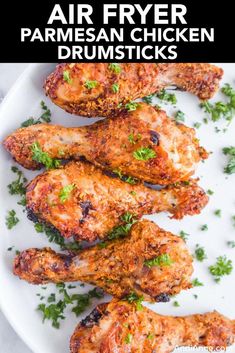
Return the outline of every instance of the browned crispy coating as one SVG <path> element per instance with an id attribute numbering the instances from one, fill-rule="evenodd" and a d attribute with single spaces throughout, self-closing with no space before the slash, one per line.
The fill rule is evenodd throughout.
<path id="1" fill-rule="evenodd" d="M 70 128 L 54 125 L 40 124 L 18 129 L 4 140 L 4 146 L 12 155 L 15 160 L 26 168 L 33 169 L 41 166 L 32 159 L 32 144 L 37 142 L 43 151 L 53 158 L 78 159 L 81 155 L 91 162 L 107 170 L 120 172 L 124 175 L 128 175 L 151 183 L 165 185 L 188 179 L 194 173 L 197 163 L 202 159 L 208 158 L 205 150 L 199 146 L 199 142 L 195 135 L 195 130 L 178 123 L 168 117 L 164 112 L 142 102 L 134 112 L 122 112 L 119 117 L 102 120 L 90 126 L 85 126 L 77 128 Z M 145 160 L 137 160 L 134 153 L 143 147 L 148 148 L 155 152 L 155 157 Z"/>
<path id="2" fill-rule="evenodd" d="M 102 170 L 92 165 L 88 162 L 81 161 L 79 162 L 71 162 L 63 167 L 45 172 L 31 181 L 27 188 L 26 196 L 27 208 L 31 219 L 37 218 L 57 228 L 63 236 L 68 237 L 73 236 L 79 240 L 93 241 L 97 238 L 104 238 L 113 228 L 121 223 L 121 217 L 128 212 L 138 218 L 145 214 L 149 214 L 157 212 L 166 211 L 170 212 L 174 218 L 180 219 L 185 215 L 192 215 L 200 213 L 201 209 L 207 204 L 208 198 L 204 191 L 198 186 L 196 181 L 184 182 L 173 185 L 161 190 L 150 189 L 142 184 L 131 185 L 116 178 L 112 178 L 104 174 Z M 66 200 L 61 199 L 61 191 L 69 185 L 73 185 L 73 190 L 68 194 Z"/>
<path id="3" fill-rule="evenodd" d="M 53 73 L 49 75 L 45 83 L 45 88 L 46 94 L 50 97 L 53 102 L 68 112 L 88 117 L 97 116 L 109 116 L 124 108 L 127 102 L 152 94 L 161 90 L 166 87 L 174 85 L 181 89 L 188 91 L 196 95 L 201 99 L 210 99 L 218 89 L 219 82 L 223 74 L 223 70 L 213 65 L 206 63 L 166 63 L 162 64 L 148 63 L 120 63 L 120 72 L 116 74 L 108 63 L 65 63 L 58 65 Z M 87 81 L 96 81 L 96 87 L 89 89 L 86 85 Z M 118 93 L 113 88 L 113 84 L 118 84 Z M 67 81 L 64 78 L 64 72 L 66 72 Z"/>
<path id="4" fill-rule="evenodd" d="M 49 248 L 39 249 L 29 249 L 22 252 L 15 258 L 14 265 L 14 274 L 31 283 L 38 284 L 53 282 L 56 283 L 60 282 L 77 281 L 89 282 L 100 287 L 110 294 L 119 298 L 123 297 L 132 292 L 136 293 L 140 296 L 144 296 L 145 300 L 156 301 L 167 300 L 169 295 L 173 295 L 178 293 L 183 289 L 191 288 L 190 279 L 193 270 L 192 265 L 192 257 L 189 252 L 184 241 L 179 237 L 158 227 L 155 223 L 145 220 L 141 220 L 133 225 L 128 236 L 123 239 L 119 239 L 106 242 L 102 248 L 99 244 L 90 248 L 83 250 L 76 256 L 72 255 L 58 254 Z M 169 264 L 160 264 L 152 267 L 148 267 L 146 261 L 157 258 L 160 256 L 169 256 Z"/>
<path id="5" fill-rule="evenodd" d="M 115 353 L 171 353 L 177 347 L 183 346 L 198 347 L 205 347 L 212 351 L 226 350 L 226 347 L 233 344 L 235 340 L 235 321 L 227 318 L 216 311 L 203 314 L 198 314 L 182 317 L 162 316 L 146 308 L 142 310 L 137 310 L 136 306 L 123 301 L 112 300 L 110 303 L 98 305 L 89 316 L 80 322 L 71 338 L 70 345 L 70 353 Z"/>

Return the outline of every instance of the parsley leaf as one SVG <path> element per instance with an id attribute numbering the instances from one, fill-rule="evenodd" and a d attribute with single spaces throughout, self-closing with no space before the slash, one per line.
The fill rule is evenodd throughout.
<path id="1" fill-rule="evenodd" d="M 175 116 L 175 120 L 178 122 L 182 122 L 180 121 L 184 122 L 185 120 L 185 114 L 181 111 L 180 110 L 178 111 L 177 112 Z"/>
<path id="2" fill-rule="evenodd" d="M 21 127 L 27 127 L 31 125 L 35 125 L 44 122 L 48 123 L 51 122 L 51 112 L 49 108 L 46 105 L 44 101 L 41 101 L 40 104 L 43 111 L 43 112 L 40 116 L 40 117 L 36 119 L 32 117 L 28 119 L 21 124 Z"/>
<path id="3" fill-rule="evenodd" d="M 120 219 L 123 224 L 119 226 L 114 227 L 112 231 L 108 234 L 108 239 L 113 240 L 111 239 L 116 239 L 125 237 L 129 232 L 132 225 L 137 221 L 131 213 L 127 212 L 123 216 L 122 215 Z"/>
<path id="4" fill-rule="evenodd" d="M 52 158 L 45 152 L 43 152 L 38 142 L 34 142 L 32 145 L 31 150 L 32 148 L 32 159 L 37 162 L 44 165 L 47 168 L 45 169 L 50 169 L 57 168 L 61 165 L 61 161 L 57 159 Z"/>
<path id="5" fill-rule="evenodd" d="M 144 297 L 143 296 L 139 296 L 134 292 L 129 293 L 125 298 L 124 296 L 123 300 L 124 300 L 131 304 L 134 303 L 136 304 L 136 309 L 139 311 L 143 310 L 142 302 L 144 299 Z"/>
<path id="6" fill-rule="evenodd" d="M 230 261 L 225 255 L 223 256 L 219 256 L 217 259 L 217 263 L 216 261 L 215 265 L 211 265 L 209 268 L 210 273 L 215 277 L 215 281 L 218 282 L 220 281 L 221 277 L 223 277 L 225 275 L 229 275 L 232 271 L 233 267 L 231 259 Z"/>
<path id="7" fill-rule="evenodd" d="M 201 226 L 200 229 L 202 231 L 207 231 L 208 230 L 208 226 L 209 225 L 205 224 Z"/>
<path id="8" fill-rule="evenodd" d="M 142 98 L 143 101 L 148 104 L 152 104 L 152 99 L 154 96 L 154 94 L 151 94 Z"/>
<path id="9" fill-rule="evenodd" d="M 139 104 L 140 103 L 134 102 L 129 102 L 125 104 L 125 109 L 130 112 L 130 111 L 134 111 L 138 108 Z"/>
<path id="10" fill-rule="evenodd" d="M 207 256 L 203 247 L 200 247 L 198 243 L 196 246 L 195 252 L 195 256 L 196 258 L 199 262 L 203 262 L 206 258 L 207 260 Z"/>
<path id="11" fill-rule="evenodd" d="M 113 85 L 112 83 L 112 90 L 114 93 L 118 93 L 119 91 L 119 84 L 118 83 L 114 83 Z"/>
<path id="12" fill-rule="evenodd" d="M 25 206 L 26 204 L 26 199 L 25 195 L 26 191 L 26 186 L 27 180 L 23 174 L 23 172 L 19 170 L 16 166 L 12 166 L 11 168 L 12 172 L 16 174 L 17 175 L 17 179 L 13 181 L 7 186 L 10 194 L 13 195 L 18 195 L 22 197 L 18 204 Z"/>
<path id="13" fill-rule="evenodd" d="M 125 338 L 125 342 L 126 344 L 130 344 L 132 341 L 133 336 L 132 336 L 131 332 L 130 334 L 129 332 Z"/>
<path id="14" fill-rule="evenodd" d="M 92 89 L 97 87 L 98 83 L 98 81 L 94 80 L 87 80 L 84 85 L 87 89 Z"/>
<path id="15" fill-rule="evenodd" d="M 142 161 L 146 161 L 150 159 L 152 159 L 156 157 L 156 153 L 153 149 L 146 147 L 141 147 L 132 153 L 135 159 Z"/>
<path id="16" fill-rule="evenodd" d="M 173 304 L 174 307 L 180 307 L 180 305 L 178 301 L 174 301 Z"/>
<path id="17" fill-rule="evenodd" d="M 120 179 L 121 180 L 132 185 L 135 185 L 138 181 L 139 180 L 130 176 L 123 175 L 120 169 L 115 169 L 114 168 L 113 173 L 117 174 L 117 175 Z"/>
<path id="18" fill-rule="evenodd" d="M 179 234 L 180 238 L 184 240 L 185 242 L 188 238 L 189 234 L 187 233 L 182 230 L 181 230 Z"/>
<path id="19" fill-rule="evenodd" d="M 172 259 L 171 259 L 169 254 L 162 254 L 152 259 L 146 260 L 144 262 L 145 265 L 150 268 L 154 266 L 160 266 L 158 267 L 165 266 L 169 266 L 173 263 Z"/>
<path id="20" fill-rule="evenodd" d="M 130 133 L 128 137 L 129 142 L 134 145 L 135 144 L 139 141 L 141 140 L 142 136 L 139 132 L 135 137 L 134 133 Z"/>
<path id="21" fill-rule="evenodd" d="M 196 278 L 192 280 L 192 286 L 195 287 L 203 286 L 205 285 L 201 282 Z"/>
<path id="22" fill-rule="evenodd" d="M 227 244 L 230 248 L 235 248 L 235 241 L 228 241 Z"/>
<path id="23" fill-rule="evenodd" d="M 164 88 L 163 90 L 155 95 L 161 100 L 168 102 L 172 104 L 176 104 L 177 103 L 177 99 L 175 95 L 176 94 L 172 94 L 168 93 Z"/>
<path id="24" fill-rule="evenodd" d="M 229 157 L 229 160 L 227 165 L 224 169 L 224 172 L 228 174 L 231 174 L 235 173 L 235 147 L 234 147 L 230 146 L 232 147 L 227 147 L 223 148 L 223 153 Z"/>
<path id="25" fill-rule="evenodd" d="M 76 185 L 74 184 L 70 184 L 65 186 L 60 190 L 59 197 L 61 202 L 63 203 L 67 200 L 68 200 L 70 196 L 72 191 L 76 188 Z"/>
<path id="26" fill-rule="evenodd" d="M 15 210 L 12 210 L 8 211 L 8 213 L 6 217 L 6 225 L 8 229 L 12 229 L 19 221 L 20 220 L 16 217 L 16 213 Z"/>
<path id="27" fill-rule="evenodd" d="M 122 73 L 121 72 L 122 70 L 120 65 L 117 63 L 110 63 L 108 67 L 108 68 L 116 74 Z"/>
<path id="28" fill-rule="evenodd" d="M 63 80 L 67 82 L 68 84 L 72 83 L 72 80 L 70 76 L 70 72 L 68 70 L 64 70 L 66 71 L 63 71 Z"/>

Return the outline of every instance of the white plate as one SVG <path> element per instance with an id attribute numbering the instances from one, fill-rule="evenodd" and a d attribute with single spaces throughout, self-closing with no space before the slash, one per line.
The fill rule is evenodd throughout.
<path id="1" fill-rule="evenodd" d="M 204 287 L 199 287 L 183 292 L 169 303 L 153 304 L 147 305 L 161 314 L 184 315 L 195 313 L 201 313 L 215 309 L 231 318 L 235 318 L 235 308 L 234 304 L 235 290 L 235 268 L 231 275 L 223 278 L 220 284 L 216 284 L 208 270 L 208 266 L 215 263 L 217 256 L 226 254 L 229 259 L 234 260 L 235 249 L 230 249 L 225 242 L 229 240 L 235 240 L 235 228 L 232 223 L 232 215 L 235 215 L 235 174 L 228 176 L 223 173 L 223 168 L 226 163 L 226 158 L 221 151 L 224 146 L 235 145 L 235 118 L 225 133 L 215 133 L 214 126 L 224 127 L 226 122 L 203 124 L 197 132 L 203 146 L 213 153 L 207 161 L 198 167 L 197 174 L 201 179 L 200 183 L 206 189 L 212 189 L 215 193 L 210 198 L 209 204 L 199 216 L 187 217 L 181 221 L 169 220 L 166 214 L 154 215 L 148 218 L 153 220 L 166 229 L 178 234 L 182 230 L 190 234 L 187 244 L 193 252 L 197 243 L 205 247 L 208 259 L 202 263 L 195 261 L 194 266 L 195 270 L 193 278 L 197 278 L 204 283 Z M 66 321 L 62 321 L 60 330 L 53 329 L 48 321 L 43 324 L 41 314 L 35 310 L 39 302 L 38 292 L 44 294 L 43 290 L 19 280 L 11 273 L 14 251 L 10 252 L 6 250 L 13 245 L 16 249 L 21 250 L 31 247 L 38 247 L 49 246 L 46 237 L 35 232 L 33 225 L 22 211 L 22 207 L 17 204 L 18 198 L 8 194 L 7 186 L 15 177 L 9 169 L 14 163 L 1 146 L 0 155 L 0 225 L 1 229 L 0 246 L 0 300 L 1 308 L 14 328 L 22 338 L 35 353 L 62 353 L 69 352 L 69 339 L 77 323 L 85 314 L 78 319 L 72 314 L 68 313 Z M 44 100 L 52 112 L 52 123 L 58 123 L 69 126 L 83 125 L 95 121 L 70 115 L 54 105 L 45 97 L 42 87 L 44 79 L 54 68 L 54 64 L 32 64 L 22 75 L 1 105 L 0 114 L 0 140 L 2 141 L 6 135 L 20 126 L 21 122 L 32 116 L 38 116 L 40 112 L 40 101 Z M 185 92 L 176 92 L 178 102 L 176 106 L 186 114 L 186 124 L 191 126 L 196 122 L 201 122 L 205 115 L 199 106 L 199 102 L 197 98 Z M 15 208 L 20 221 L 12 230 L 8 230 L 5 225 L 5 218 L 7 211 Z M 235 86 L 235 64 L 221 64 L 225 72 L 223 83 L 228 82 Z M 222 209 L 221 219 L 213 214 L 216 209 Z M 37 173 L 24 171 L 29 180 Z M 200 231 L 200 225 L 208 224 L 208 231 Z M 176 109 L 168 105 L 165 109 L 172 114 Z M 54 285 L 49 285 L 47 293 L 54 292 Z M 173 307 L 173 300 L 180 302 L 180 307 Z M 78 286 L 80 292 L 86 292 L 90 287 L 82 288 Z M 216 95 L 215 100 L 221 99 L 220 93 Z M 87 310 L 87 314 L 97 302 L 93 301 L 92 307 Z M 231 347 L 227 352 L 234 352 L 235 347 Z M 177 350 L 178 353 L 184 352 L 181 348 Z M 193 294 L 198 294 L 198 299 L 194 298 Z M 59 248 L 49 244 L 57 250 Z M 199 352 L 204 350 L 194 350 Z"/>

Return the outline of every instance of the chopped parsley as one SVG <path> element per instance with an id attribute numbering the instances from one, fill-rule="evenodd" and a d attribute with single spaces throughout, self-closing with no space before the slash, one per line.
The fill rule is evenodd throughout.
<path id="1" fill-rule="evenodd" d="M 63 203 L 69 199 L 72 191 L 76 188 L 76 185 L 74 184 L 70 184 L 65 186 L 60 190 L 59 197 L 61 202 Z"/>
<path id="2" fill-rule="evenodd" d="M 130 133 L 128 137 L 129 142 L 134 145 L 135 144 L 139 141 L 141 140 L 142 136 L 139 132 L 135 137 L 134 133 Z"/>
<path id="3" fill-rule="evenodd" d="M 37 233 L 44 233 L 47 237 L 49 242 L 52 242 L 58 245 L 59 245 L 62 250 L 69 250 L 74 251 L 81 250 L 81 245 L 77 242 L 65 242 L 65 241 L 64 237 L 62 237 L 58 230 L 57 230 L 42 223 L 35 223 L 34 227 Z"/>
<path id="4" fill-rule="evenodd" d="M 228 241 L 227 244 L 230 248 L 235 248 L 235 241 Z"/>
<path id="5" fill-rule="evenodd" d="M 214 211 L 214 215 L 218 217 L 221 217 L 221 211 L 222 210 L 218 209 Z"/>
<path id="6" fill-rule="evenodd" d="M 57 168 L 61 165 L 61 161 L 57 159 L 52 158 L 45 152 L 43 152 L 38 142 L 34 142 L 32 145 L 31 150 L 32 148 L 32 159 L 37 162 L 44 165 L 47 168 L 45 169 L 50 169 Z"/>
<path id="7" fill-rule="evenodd" d="M 18 195 L 22 197 L 18 204 L 25 206 L 26 204 L 25 194 L 26 192 L 26 186 L 27 180 L 23 174 L 23 172 L 19 170 L 16 166 L 12 166 L 11 169 L 11 171 L 17 175 L 17 179 L 12 182 L 7 186 L 10 194 L 13 195 Z"/>
<path id="8" fill-rule="evenodd" d="M 195 287 L 204 286 L 204 284 L 197 279 L 199 278 L 196 278 L 192 280 L 192 286 Z"/>
<path id="9" fill-rule="evenodd" d="M 108 234 L 108 239 L 110 239 L 111 240 L 125 237 L 129 232 L 131 227 L 137 220 L 131 213 L 128 212 L 121 216 L 120 220 L 122 223 L 120 226 L 114 227 L 112 231 Z"/>
<path id="10" fill-rule="evenodd" d="M 174 307 L 180 307 L 180 305 L 178 301 L 174 301 L 173 304 Z"/>
<path id="11" fill-rule="evenodd" d="M 57 303 L 56 300 L 56 296 L 59 294 L 51 293 L 47 299 L 47 302 L 49 305 L 42 303 L 38 305 L 37 310 L 43 312 L 43 322 L 47 320 L 51 321 L 53 327 L 58 329 L 60 326 L 60 321 L 65 319 L 64 311 L 67 307 L 77 316 L 84 312 L 91 303 L 91 298 L 102 298 L 103 294 L 96 288 L 93 289 L 86 293 L 82 294 L 71 294 L 68 292 L 64 283 L 58 283 L 56 287 L 61 298 Z M 67 288 L 69 289 L 72 288 L 68 286 Z M 44 296 L 39 299 L 44 299 Z"/>
<path id="12" fill-rule="evenodd" d="M 235 113 L 235 90 L 228 84 L 226 84 L 221 90 L 224 95 L 229 99 L 227 102 L 223 102 L 219 101 L 213 104 L 207 101 L 203 102 L 199 105 L 204 109 L 204 111 L 210 115 L 212 121 L 215 122 L 219 120 L 223 117 L 224 118 L 229 122 L 232 120 Z"/>
<path id="13" fill-rule="evenodd" d="M 201 127 L 201 123 L 197 122 L 196 123 L 195 122 L 193 126 L 197 129 L 199 129 Z"/>
<path id="14" fill-rule="evenodd" d="M 177 112 L 175 116 L 175 120 L 178 122 L 184 122 L 185 120 L 185 114 L 181 111 L 180 110 L 178 111 Z"/>
<path id="15" fill-rule="evenodd" d="M 87 89 L 92 89 L 97 87 L 98 83 L 98 81 L 94 80 L 87 80 L 84 85 Z"/>
<path id="16" fill-rule="evenodd" d="M 148 340 L 152 340 L 154 338 L 154 334 L 153 333 L 149 333 L 147 337 Z"/>
<path id="17" fill-rule="evenodd" d="M 71 82 L 72 84 L 72 80 L 70 76 L 70 72 L 68 70 L 64 70 L 66 71 L 63 71 L 63 80 L 70 84 Z"/>
<path id="18" fill-rule="evenodd" d="M 221 277 L 223 277 L 225 275 L 229 275 L 232 271 L 233 267 L 231 259 L 230 261 L 224 254 L 224 256 L 220 256 L 218 257 L 216 262 L 215 265 L 211 265 L 209 268 L 210 273 L 215 277 L 215 281 L 218 282 L 220 281 Z"/>
<path id="19" fill-rule="evenodd" d="M 196 246 L 195 253 L 195 257 L 199 262 L 203 262 L 206 258 L 207 260 L 207 256 L 205 252 L 205 249 L 197 244 Z"/>
<path id="20" fill-rule="evenodd" d="M 134 111 L 138 108 L 139 104 L 140 103 L 135 102 L 131 102 L 133 101 L 126 103 L 125 105 L 125 109 L 130 112 L 130 111 Z"/>
<path id="21" fill-rule="evenodd" d="M 31 125 L 33 125 L 40 124 L 44 122 L 47 123 L 51 122 L 51 112 L 49 108 L 46 105 L 44 101 L 41 101 L 40 104 L 41 108 L 43 111 L 43 112 L 40 116 L 40 117 L 36 119 L 32 117 L 28 119 L 21 124 L 21 127 L 27 127 Z"/>
<path id="22" fill-rule="evenodd" d="M 135 185 L 138 181 L 137 179 L 130 176 L 123 175 L 120 169 L 115 169 L 114 168 L 113 173 L 117 174 L 117 175 L 120 179 L 121 180 L 132 185 Z"/>
<path id="23" fill-rule="evenodd" d="M 131 303 L 135 303 L 136 307 L 137 310 L 139 311 L 143 310 L 142 302 L 144 299 L 144 297 L 143 296 L 139 296 L 134 292 L 132 292 L 125 297 L 122 299 L 128 301 L 128 303 L 133 304 Z"/>
<path id="24" fill-rule="evenodd" d="M 174 105 L 175 104 L 177 103 L 177 99 L 175 95 L 175 94 L 168 93 L 164 88 L 162 91 L 156 94 L 156 95 L 159 99 L 163 101 L 168 102 Z"/>
<path id="25" fill-rule="evenodd" d="M 235 173 L 235 147 L 227 147 L 223 148 L 223 153 L 229 157 L 228 163 L 226 167 L 224 168 L 224 172 L 228 174 L 232 174 Z"/>
<path id="26" fill-rule="evenodd" d="M 211 196 L 211 195 L 215 194 L 213 193 L 215 192 L 210 189 L 208 189 L 207 192 L 207 194 Z"/>
<path id="27" fill-rule="evenodd" d="M 185 242 L 188 238 L 189 234 L 182 230 L 181 230 L 179 234 L 180 238 L 184 240 Z"/>
<path id="28" fill-rule="evenodd" d="M 141 147 L 132 153 L 135 159 L 142 161 L 146 161 L 150 159 L 152 159 L 156 157 L 156 153 L 153 149 L 146 147 Z"/>
<path id="29" fill-rule="evenodd" d="M 173 263 L 172 259 L 171 259 L 169 254 L 162 254 L 152 259 L 146 260 L 144 262 L 145 265 L 150 268 L 154 266 L 160 266 L 158 267 L 165 266 L 169 266 Z"/>
<path id="30" fill-rule="evenodd" d="M 118 93 L 119 91 L 119 84 L 118 83 L 114 83 L 113 85 L 112 83 L 112 89 L 113 93 Z"/>
<path id="31" fill-rule="evenodd" d="M 205 224 L 201 226 L 200 229 L 202 231 L 207 231 L 208 230 L 208 226 L 209 225 Z"/>
<path id="32" fill-rule="evenodd" d="M 151 94 L 142 98 L 143 102 L 144 102 L 148 104 L 152 104 L 152 99 L 154 96 L 154 94 Z"/>
<path id="33" fill-rule="evenodd" d="M 110 63 L 108 67 L 108 68 L 116 74 L 122 73 L 121 72 L 122 70 L 120 65 L 117 63 Z"/>
<path id="34" fill-rule="evenodd" d="M 8 213 L 6 217 L 6 221 L 5 223 L 8 229 L 12 229 L 19 221 L 20 220 L 16 217 L 16 213 L 15 210 L 11 210 L 9 211 L 8 212 Z"/>
<path id="35" fill-rule="evenodd" d="M 126 344 L 130 344 L 132 341 L 133 336 L 132 336 L 131 332 L 130 334 L 129 332 L 125 338 L 125 342 Z"/>

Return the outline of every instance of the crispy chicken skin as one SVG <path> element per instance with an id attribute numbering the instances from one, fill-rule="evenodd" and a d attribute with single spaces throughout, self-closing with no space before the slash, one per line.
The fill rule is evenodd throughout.
<path id="1" fill-rule="evenodd" d="M 175 348 L 180 346 L 201 347 L 206 347 L 211 351 L 225 350 L 228 346 L 233 344 L 235 339 L 235 321 L 227 318 L 216 311 L 203 314 L 198 314 L 182 317 L 162 316 L 146 308 L 142 310 L 137 310 L 135 305 L 122 301 L 114 300 L 107 304 L 102 304 L 96 307 L 88 317 L 80 322 L 71 338 L 70 345 L 70 353 L 151 353 L 155 352 L 160 353 L 171 353 Z"/>
<path id="2" fill-rule="evenodd" d="M 77 159 L 81 156 L 100 167 L 112 171 L 117 170 L 124 175 L 129 175 L 153 184 L 165 185 L 188 179 L 194 173 L 197 163 L 208 156 L 206 151 L 199 146 L 199 142 L 195 135 L 195 130 L 178 123 L 168 117 L 164 111 L 142 103 L 134 112 L 122 112 L 119 117 L 102 120 L 92 125 L 75 128 L 70 128 L 54 125 L 40 124 L 18 129 L 4 140 L 4 146 L 18 163 L 27 168 L 32 169 L 41 167 L 32 158 L 32 143 L 38 142 L 43 151 L 53 158 Z M 145 161 L 136 159 L 132 153 L 143 147 L 150 148 L 155 152 L 156 156 Z"/>
<path id="3" fill-rule="evenodd" d="M 108 242 L 105 248 L 96 245 L 80 252 L 77 256 L 71 255 L 58 254 L 49 248 L 39 249 L 29 249 L 20 253 L 15 259 L 14 264 L 14 274 L 31 283 L 38 284 L 53 282 L 83 281 L 96 285 L 100 287 L 110 294 L 116 297 L 121 298 L 130 293 L 135 292 L 140 296 L 144 296 L 145 300 L 156 301 L 167 300 L 169 295 L 174 295 L 178 293 L 183 289 L 191 288 L 190 279 L 193 270 L 192 265 L 192 256 L 190 255 L 185 243 L 181 238 L 161 229 L 153 222 L 146 220 L 142 220 L 133 225 L 128 236 L 124 239 L 113 240 Z M 148 267 L 144 261 L 152 259 L 167 254 L 172 262 L 169 266 L 164 265 Z"/>
<path id="4" fill-rule="evenodd" d="M 179 219 L 186 215 L 192 215 L 200 213 L 201 209 L 207 204 L 208 198 L 204 191 L 198 186 L 195 180 L 179 183 L 161 190 L 154 190 L 147 187 L 142 184 L 131 185 L 116 178 L 112 178 L 104 174 L 102 170 L 92 165 L 88 162 L 81 161 L 79 162 L 70 162 L 63 167 L 45 172 L 31 181 L 27 188 L 26 195 L 27 208 L 29 218 L 33 220 L 40 220 L 57 228 L 64 237 L 69 237 L 73 236 L 79 240 L 83 240 L 92 241 L 98 238 L 104 238 L 113 228 L 121 223 L 120 219 L 127 211 L 138 218 L 145 214 L 149 214 L 157 212 L 166 211 L 170 212 L 174 218 Z M 60 197 L 62 189 L 69 185 L 73 185 L 73 189 L 69 194 L 67 199 L 62 201 Z"/>
<path id="5" fill-rule="evenodd" d="M 166 63 L 162 64 L 148 63 L 122 63 L 118 64 L 121 70 L 117 74 L 108 63 L 67 63 L 58 65 L 53 73 L 46 79 L 45 86 L 46 93 L 56 105 L 71 113 L 88 117 L 101 116 L 106 117 L 117 113 L 117 111 L 124 108 L 127 102 L 152 94 L 161 90 L 166 87 L 174 85 L 183 90 L 188 91 L 196 95 L 201 99 L 210 99 L 218 89 L 219 82 L 223 74 L 223 70 L 213 65 L 206 63 Z M 87 81 L 96 81 L 96 86 L 93 88 L 87 88 Z M 113 91 L 113 84 L 118 84 L 118 92 Z M 64 79 L 64 72 L 66 72 L 67 80 Z"/>

